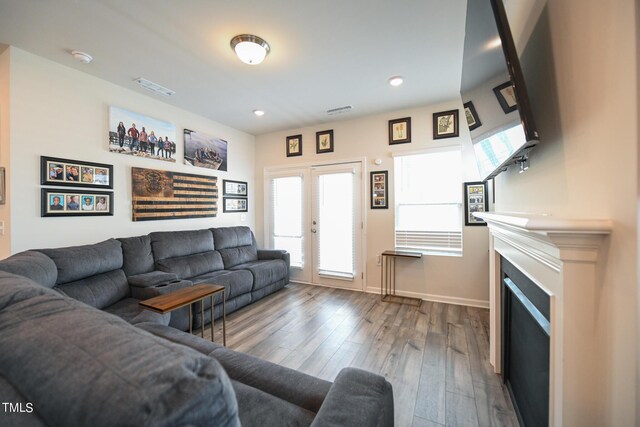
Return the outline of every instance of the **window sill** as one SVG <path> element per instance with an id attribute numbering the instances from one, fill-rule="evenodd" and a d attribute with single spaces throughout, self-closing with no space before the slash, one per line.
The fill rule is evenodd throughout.
<path id="1" fill-rule="evenodd" d="M 354 279 L 354 275 L 352 274 L 325 272 L 321 271 L 318 275 L 321 277 L 326 278 L 341 280 L 348 281 L 352 282 Z"/>
<path id="2" fill-rule="evenodd" d="M 423 250 L 412 248 L 395 248 L 395 250 L 402 251 L 404 250 L 409 251 L 419 252 L 424 256 L 433 256 L 454 257 L 460 258 L 464 256 L 463 255 L 462 251 L 449 251 L 427 250 Z"/>

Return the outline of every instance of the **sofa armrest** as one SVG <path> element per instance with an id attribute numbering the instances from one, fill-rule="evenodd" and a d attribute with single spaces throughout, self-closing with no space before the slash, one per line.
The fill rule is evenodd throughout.
<path id="1" fill-rule="evenodd" d="M 392 386 L 384 377 L 362 370 L 354 368 L 344 368 L 338 375 L 327 395 L 311 426 L 316 427 L 343 426 L 367 426 L 385 427 L 394 425 L 394 411 Z"/>
<path id="2" fill-rule="evenodd" d="M 282 259 L 286 262 L 288 269 L 290 266 L 290 255 L 287 251 L 283 250 L 273 250 L 259 249 L 257 250 L 258 260 L 263 260 Z"/>
<path id="3" fill-rule="evenodd" d="M 186 280 L 172 279 L 174 280 L 163 281 L 154 283 L 151 281 L 146 282 L 147 286 L 139 286 L 131 285 L 131 297 L 136 299 L 143 300 L 151 298 L 181 289 L 186 287 L 193 286 L 193 282 Z"/>

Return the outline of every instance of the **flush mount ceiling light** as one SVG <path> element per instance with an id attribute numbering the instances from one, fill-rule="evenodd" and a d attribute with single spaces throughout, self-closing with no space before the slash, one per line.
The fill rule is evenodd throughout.
<path id="1" fill-rule="evenodd" d="M 239 59 L 243 62 L 250 65 L 256 65 L 262 62 L 270 51 L 270 46 L 265 40 L 257 36 L 248 34 L 241 34 L 243 35 L 238 35 L 232 38 L 230 43 L 231 47 L 235 52 Z"/>
<path id="2" fill-rule="evenodd" d="M 259 116 L 264 116 L 265 112 L 263 110 L 257 109 L 255 110 L 253 110 L 253 112 L 255 115 L 261 117 Z"/>
<path id="3" fill-rule="evenodd" d="M 70 52 L 72 53 L 70 54 L 74 57 L 73 58 L 85 64 L 89 64 L 93 60 L 92 56 L 87 53 L 75 50 L 74 50 Z"/>
<path id="4" fill-rule="evenodd" d="M 403 78 L 400 76 L 394 76 L 390 78 L 389 79 L 388 81 L 390 85 L 395 87 L 399 86 L 403 84 Z"/>

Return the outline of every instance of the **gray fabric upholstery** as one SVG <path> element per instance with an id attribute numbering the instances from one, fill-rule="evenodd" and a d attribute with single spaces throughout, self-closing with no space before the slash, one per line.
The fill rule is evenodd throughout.
<path id="1" fill-rule="evenodd" d="M 253 302 L 257 301 L 262 298 L 271 294 L 285 287 L 289 283 L 288 279 L 282 279 L 282 280 L 272 283 L 262 288 L 252 291 L 251 296 Z"/>
<path id="2" fill-rule="evenodd" d="M 39 414 L 49 425 L 72 426 L 90 425 L 94 427 L 122 425 L 172 426 L 177 425 L 209 425 L 213 421 L 220 426 L 238 426 L 237 405 L 229 378 L 214 358 L 204 356 L 196 351 L 158 338 L 115 317 L 58 294 L 27 279 L 0 272 L 0 348 L 12 351 L 0 351 L 0 372 L 28 401 L 33 402 Z"/>
<path id="3" fill-rule="evenodd" d="M 312 412 L 318 412 L 331 386 L 330 382 L 282 366 L 222 347 L 218 347 L 210 354 L 218 360 L 232 380 L 238 381 L 270 394 Z"/>
<path id="4" fill-rule="evenodd" d="M 173 314 L 174 313 L 161 314 L 144 309 L 139 306 L 139 300 L 131 298 L 126 298 L 108 307 L 104 308 L 105 312 L 113 314 L 134 325 L 138 323 L 150 322 L 164 325 L 168 325 Z"/>
<path id="5" fill-rule="evenodd" d="M 179 280 L 175 273 L 164 272 L 162 271 L 152 271 L 150 272 L 133 275 L 127 277 L 128 282 L 132 287 L 141 288 L 146 288 L 168 283 Z"/>
<path id="6" fill-rule="evenodd" d="M 154 232 L 150 234 L 152 248 L 155 262 L 162 259 L 177 257 L 211 251 L 214 250 L 213 236 L 210 230 L 204 229 L 202 230 L 179 231 L 167 232 Z"/>
<path id="7" fill-rule="evenodd" d="M 251 292 L 253 281 L 253 277 L 250 271 L 246 270 L 223 270 L 205 274 L 191 278 L 194 284 L 205 283 L 220 285 L 225 287 L 225 298 L 228 300 L 234 298 L 239 295 Z M 222 302 L 221 298 L 222 298 L 221 294 L 217 294 L 214 299 L 215 304 Z M 204 306 L 208 307 L 211 305 L 206 305 Z"/>
<path id="8" fill-rule="evenodd" d="M 114 239 L 110 239 L 103 242 L 90 245 L 77 246 L 53 249 L 38 249 L 38 251 L 43 253 L 52 259 L 56 265 L 58 273 L 56 283 L 58 285 L 75 281 L 99 274 L 122 268 L 123 262 L 123 256 L 120 242 Z"/>
<path id="9" fill-rule="evenodd" d="M 200 253 L 182 256 L 162 259 L 156 261 L 157 268 L 162 271 L 174 273 L 181 279 L 189 279 L 209 272 L 222 270 L 224 267 L 219 253 L 215 251 L 209 251 Z"/>
<path id="10" fill-rule="evenodd" d="M 252 232 L 249 227 L 225 227 L 212 229 L 216 249 L 220 252 L 226 269 L 228 269 L 237 265 L 257 260 L 257 248 L 255 244 L 255 240 Z"/>
<path id="11" fill-rule="evenodd" d="M 253 290 L 260 289 L 268 285 L 288 277 L 289 270 L 284 260 L 263 260 L 261 261 L 254 261 L 237 265 L 231 268 L 234 270 L 246 270 L 250 271 L 253 277 Z"/>
<path id="12" fill-rule="evenodd" d="M 161 283 L 155 286 L 141 287 L 131 286 L 131 297 L 139 300 L 144 300 L 194 285 L 191 281 L 185 280 L 176 280 L 168 283 Z M 189 329 L 189 306 L 172 311 L 170 314 L 169 326 L 177 329 L 181 331 L 185 331 Z M 162 274 L 166 274 L 168 273 L 157 272 Z"/>
<path id="13" fill-rule="evenodd" d="M 226 311 L 227 315 L 243 307 L 248 305 L 252 302 L 251 295 L 247 293 L 226 301 Z M 201 327 L 200 313 L 200 305 L 196 304 L 196 309 L 194 310 L 193 323 L 193 328 L 195 330 Z M 223 312 L 223 303 L 215 304 L 214 311 L 214 319 L 221 319 Z M 210 324 L 210 308 L 207 308 L 204 315 L 205 324 Z"/>
<path id="14" fill-rule="evenodd" d="M 72 282 L 57 286 L 54 289 L 63 294 L 96 308 L 101 309 L 111 305 L 125 298 L 129 297 L 130 292 L 127 280 L 122 270 L 114 270 L 109 272 L 96 275 Z"/>
<path id="15" fill-rule="evenodd" d="M 238 381 L 231 380 L 234 389 L 238 404 L 240 421 L 243 427 L 289 426 L 294 427 L 305 427 L 310 425 L 314 418 L 315 414 L 291 403 L 276 397 L 256 388 Z"/>
<path id="16" fill-rule="evenodd" d="M 33 406 L 33 403 L 28 401 L 13 385 L 9 383 L 5 377 L 0 374 L 0 402 L 5 403 L 13 404 L 15 409 L 21 409 L 23 412 L 7 410 L 3 406 L 0 413 L 0 425 L 16 427 L 41 427 L 46 425 L 40 417 Z M 21 405 L 17 407 L 14 405 Z"/>
<path id="17" fill-rule="evenodd" d="M 42 253 L 35 251 L 26 251 L 14 255 L 4 260 L 0 261 L 0 271 L 4 271 L 29 278 L 39 284 L 46 287 L 51 288 L 55 285 L 57 277 L 57 268 L 52 259 Z"/>
<path id="18" fill-rule="evenodd" d="M 143 235 L 145 236 L 140 236 L 116 239 L 121 242 L 123 255 L 123 267 L 122 267 L 127 277 L 150 272 L 154 270 L 154 260 L 151 248 L 151 239 L 149 235 Z"/>
<path id="19" fill-rule="evenodd" d="M 156 323 L 140 323 L 135 326 L 159 337 L 163 338 L 175 343 L 187 346 L 203 354 L 207 355 L 216 349 L 222 347 L 220 344 L 214 343 L 207 339 L 202 339 L 196 335 L 185 333 L 174 328 Z"/>
<path id="20" fill-rule="evenodd" d="M 356 427 L 373 427 L 394 426 L 394 415 L 393 394 L 391 384 L 382 377 L 357 368 L 344 368 L 337 376 L 316 417 L 311 425 L 317 427 L 351 426 Z"/>

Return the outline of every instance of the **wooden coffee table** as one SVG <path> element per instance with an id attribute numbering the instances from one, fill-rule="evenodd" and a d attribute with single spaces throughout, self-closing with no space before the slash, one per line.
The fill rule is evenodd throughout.
<path id="1" fill-rule="evenodd" d="M 223 345 L 226 345 L 226 307 L 224 291 L 224 286 L 209 284 L 199 284 L 193 286 L 184 288 L 139 302 L 139 304 L 142 308 L 162 314 L 165 314 L 188 305 L 189 307 L 189 330 L 192 334 L 193 325 L 192 310 L 192 306 L 195 302 L 202 301 L 201 308 L 201 335 L 204 339 L 204 298 L 211 297 L 211 340 L 214 341 L 214 298 L 215 294 L 222 292 L 223 310 Z"/>

